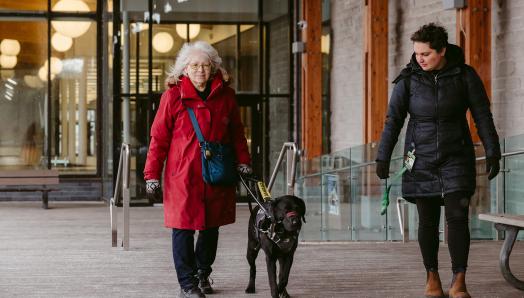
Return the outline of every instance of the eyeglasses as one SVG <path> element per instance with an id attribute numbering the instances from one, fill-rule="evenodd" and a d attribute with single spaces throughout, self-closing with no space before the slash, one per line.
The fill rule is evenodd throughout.
<path id="1" fill-rule="evenodd" d="M 190 69 L 195 71 L 201 68 L 201 66 L 203 70 L 209 70 L 211 68 L 211 64 L 189 64 Z"/>

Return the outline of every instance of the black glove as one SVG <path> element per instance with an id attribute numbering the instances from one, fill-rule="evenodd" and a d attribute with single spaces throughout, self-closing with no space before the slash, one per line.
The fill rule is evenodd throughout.
<path id="1" fill-rule="evenodd" d="M 162 201 L 161 196 L 161 189 L 160 182 L 155 179 L 151 179 L 146 181 L 146 193 L 147 199 L 151 202 L 160 202 Z"/>
<path id="2" fill-rule="evenodd" d="M 381 179 L 385 179 L 389 177 L 389 170 L 390 162 L 388 161 L 383 161 L 377 160 L 376 163 L 376 175 Z"/>
<path id="3" fill-rule="evenodd" d="M 486 159 L 486 173 L 489 173 L 488 178 L 490 180 L 497 176 L 500 170 L 500 162 L 499 164 L 500 158 L 494 157 L 489 157 L 487 158 Z"/>
<path id="4" fill-rule="evenodd" d="M 249 165 L 245 164 L 239 164 L 238 163 L 237 168 L 238 173 L 246 175 L 252 174 L 252 169 Z"/>

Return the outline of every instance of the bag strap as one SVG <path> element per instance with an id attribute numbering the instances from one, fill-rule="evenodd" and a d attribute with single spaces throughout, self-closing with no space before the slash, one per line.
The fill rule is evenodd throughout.
<path id="1" fill-rule="evenodd" d="M 194 112 L 192 108 L 188 107 L 186 107 L 186 108 L 188 112 L 194 129 L 196 134 L 200 144 L 205 142 L 205 140 L 202 134 L 198 123 Z"/>

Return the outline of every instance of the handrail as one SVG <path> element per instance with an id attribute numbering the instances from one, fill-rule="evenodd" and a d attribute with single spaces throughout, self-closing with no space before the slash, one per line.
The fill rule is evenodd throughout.
<path id="1" fill-rule="evenodd" d="M 274 169 L 269 181 L 268 186 L 268 190 L 271 191 L 276 177 L 282 163 L 283 159 L 284 153 L 287 153 L 287 160 L 286 179 L 287 189 L 286 193 L 290 195 L 294 194 L 294 189 L 296 174 L 297 153 L 298 151 L 296 144 L 292 142 L 285 142 L 283 145 Z"/>
<path id="2" fill-rule="evenodd" d="M 121 191 L 123 199 L 122 203 L 123 211 L 123 236 L 122 245 L 125 250 L 129 250 L 129 216 L 130 194 L 129 184 L 130 176 L 130 149 L 129 144 L 123 143 L 121 147 L 117 173 L 117 178 L 114 187 L 114 195 L 110 200 L 110 214 L 112 237 L 112 247 L 117 247 L 118 224 L 117 209 L 117 205 Z M 122 189 L 120 189 L 120 184 L 122 184 Z"/>
<path id="3" fill-rule="evenodd" d="M 371 162 L 367 162 L 356 165 L 343 167 L 335 169 L 323 171 L 318 173 L 311 174 L 305 175 L 300 176 L 300 178 L 309 178 L 316 177 L 321 175 L 326 174 L 348 170 L 365 167 L 376 164 L 376 161 L 369 161 Z M 524 154 L 524 150 L 520 150 L 516 151 L 508 152 L 501 154 L 502 157 L 507 157 Z M 488 157 L 484 156 L 480 156 L 482 157 L 477 157 L 476 160 L 477 161 L 485 160 Z M 391 159 L 393 161 L 403 159 L 403 157 L 402 156 L 398 156 Z"/>

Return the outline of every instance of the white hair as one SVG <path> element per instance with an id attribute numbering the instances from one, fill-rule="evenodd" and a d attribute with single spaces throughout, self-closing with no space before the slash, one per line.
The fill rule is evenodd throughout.
<path id="1" fill-rule="evenodd" d="M 218 53 L 216 49 L 208 43 L 204 41 L 197 41 L 190 43 L 185 43 L 180 50 L 177 55 L 175 62 L 175 64 L 171 66 L 169 71 L 167 72 L 166 85 L 173 85 L 179 82 L 182 75 L 185 75 L 184 70 L 190 61 L 191 56 L 196 52 L 203 53 L 208 56 L 211 66 L 211 78 L 219 69 L 226 81 L 230 78 L 229 77 L 226 71 L 222 67 L 222 60 Z"/>

